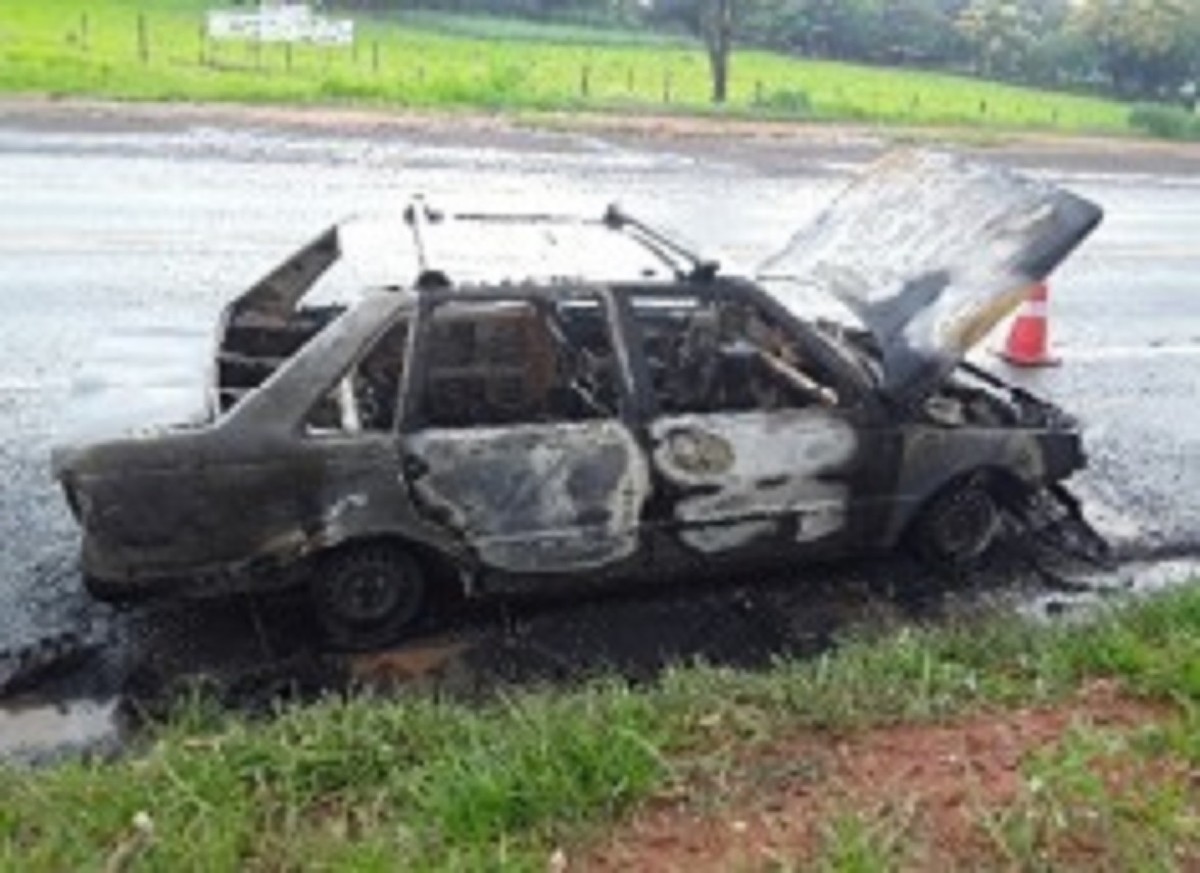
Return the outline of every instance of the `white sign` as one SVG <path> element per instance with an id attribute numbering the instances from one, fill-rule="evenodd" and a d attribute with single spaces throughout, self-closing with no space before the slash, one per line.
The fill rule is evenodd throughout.
<path id="1" fill-rule="evenodd" d="M 236 39 L 263 42 L 304 42 L 345 45 L 354 42 L 354 21 L 347 19 L 331 19 L 313 14 L 307 5 L 286 5 L 275 7 L 264 7 L 255 12 L 245 12 L 222 10 L 209 10 L 206 19 L 208 36 L 213 39 Z"/>

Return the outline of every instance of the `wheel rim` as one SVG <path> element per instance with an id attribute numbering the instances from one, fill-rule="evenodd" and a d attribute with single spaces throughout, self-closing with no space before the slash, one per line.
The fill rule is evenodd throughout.
<path id="1" fill-rule="evenodd" d="M 349 619 L 358 623 L 368 623 L 386 617 L 398 604 L 400 597 L 396 587 L 381 568 L 364 568 L 344 581 L 336 594 L 336 606 L 339 612 Z"/>
<path id="2" fill-rule="evenodd" d="M 938 551 L 954 560 L 966 560 L 977 557 L 987 549 L 993 536 L 997 519 L 994 505 L 987 494 L 978 490 L 970 490 L 959 494 L 939 513 L 934 529 L 935 540 Z"/>
<path id="3" fill-rule="evenodd" d="M 327 607 L 345 622 L 361 627 L 385 623 L 411 612 L 417 593 L 402 566 L 390 561 L 364 562 L 345 571 L 326 583 L 324 600 Z"/>

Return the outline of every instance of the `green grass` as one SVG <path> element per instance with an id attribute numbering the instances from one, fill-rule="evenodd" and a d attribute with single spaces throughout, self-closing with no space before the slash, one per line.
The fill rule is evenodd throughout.
<path id="1" fill-rule="evenodd" d="M 949 75 L 806 60 L 758 51 L 740 51 L 734 55 L 730 105 L 717 111 L 708 103 L 708 65 L 701 47 L 680 38 L 647 33 L 423 13 L 360 20 L 358 48 L 254 46 L 240 43 L 210 44 L 202 38 L 199 0 L 160 0 L 156 3 L 127 0 L 61 0 L 43 3 L 8 3 L 0 19 L 0 91 L 65 95 L 89 94 L 126 99 L 312 103 L 351 102 L 384 106 L 534 110 L 578 109 L 688 112 L 874 121 L 882 123 L 1115 133 L 1128 133 L 1128 107 L 1113 101 L 1020 88 Z M 147 59 L 139 56 L 139 14 L 146 23 Z"/>
<path id="2" fill-rule="evenodd" d="M 1191 853 L 1191 862 L 1200 861 L 1200 824 L 1186 779 L 1146 778 L 1146 767 L 1164 759 L 1163 748 L 1147 749 L 1146 740 L 1163 732 L 1159 725 L 1150 725 L 1132 735 L 1094 727 L 1076 727 L 1064 739 L 1034 757 L 1025 767 L 1025 792 L 1007 808 L 986 816 L 986 829 L 1003 856 L 1019 869 L 1035 869 L 1048 854 L 1079 855 L 1082 848 L 1100 847 L 1114 869 L 1167 871 L 1184 868 L 1183 850 Z M 1196 758 L 1178 754 L 1180 747 L 1171 750 L 1176 760 L 1195 766 Z M 1106 772 L 1124 772 L 1119 785 L 1104 776 Z M 1194 730 L 1196 719 L 1186 719 Z"/>
<path id="3" fill-rule="evenodd" d="M 418 696 L 400 700 L 336 699 L 255 722 L 216 711 L 194 700 L 121 761 L 73 761 L 42 771 L 0 770 L 0 868 L 27 871 L 101 868 L 135 855 L 140 870 L 543 869 L 555 846 L 572 845 L 687 773 L 733 772 L 738 756 L 773 737 L 803 730 L 851 730 L 900 722 L 931 721 L 974 710 L 1054 701 L 1092 677 L 1117 677 L 1132 693 L 1174 700 L 1183 708 L 1180 720 L 1138 740 L 1139 754 L 1175 756 L 1200 767 L 1200 586 L 1194 586 L 1069 627 L 1034 625 L 1009 619 L 949 629 L 906 629 L 878 638 L 849 641 L 831 655 L 754 674 L 696 666 L 677 669 L 652 686 L 636 689 L 612 680 L 569 691 L 533 691 L 476 706 Z M 1075 778 L 1091 751 L 1065 746 L 1061 755 L 1036 762 L 1031 775 L 1058 792 L 1046 807 L 1046 791 L 992 823 L 991 829 L 1016 859 L 1035 851 L 1054 811 L 1086 791 L 1096 807 L 1117 817 L 1119 802 Z M 850 816 L 828 824 L 826 853 L 830 869 L 871 869 L 904 853 L 895 826 Z M 1123 840 L 1138 839 L 1161 855 L 1182 840 L 1200 838 L 1178 807 L 1184 801 L 1164 787 L 1162 798 L 1147 790 L 1150 806 L 1120 813 Z"/>
<path id="4" fill-rule="evenodd" d="M 685 35 L 638 29 L 534 21 L 480 14 L 467 15 L 428 10 L 407 10 L 367 19 L 382 26 L 391 25 L 454 36 L 496 41 L 518 41 L 592 46 L 615 45 L 627 46 L 638 45 L 661 47 L 670 46 L 694 47 L 695 40 Z"/>

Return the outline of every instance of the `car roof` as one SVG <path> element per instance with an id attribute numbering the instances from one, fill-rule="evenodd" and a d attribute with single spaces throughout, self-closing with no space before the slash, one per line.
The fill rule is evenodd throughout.
<path id="1" fill-rule="evenodd" d="M 572 215 L 453 212 L 434 209 L 418 198 L 399 214 L 353 217 L 335 226 L 341 257 L 350 263 L 364 285 L 376 287 L 418 287 L 429 283 L 452 285 L 459 289 L 478 285 L 527 284 L 564 284 L 585 282 L 662 281 L 689 275 L 701 267 L 716 271 L 714 265 L 614 207 L 596 218 Z"/>

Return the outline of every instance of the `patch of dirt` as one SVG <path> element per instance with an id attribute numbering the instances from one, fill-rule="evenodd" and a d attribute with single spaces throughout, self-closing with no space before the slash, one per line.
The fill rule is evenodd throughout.
<path id="1" fill-rule="evenodd" d="M 1018 801 L 1027 788 L 1021 767 L 1031 756 L 1061 740 L 1073 726 L 1085 726 L 1123 731 L 1170 716 L 1170 706 L 1129 696 L 1112 682 L 1094 682 L 1069 701 L 1053 706 L 983 714 L 945 723 L 899 725 L 843 735 L 810 732 L 762 746 L 720 778 L 702 778 L 643 807 L 606 840 L 571 860 L 570 870 L 721 871 L 803 865 L 818 856 L 827 830 L 841 815 L 851 814 L 884 823 L 884 829 L 904 835 L 903 844 L 920 850 L 906 861 L 916 869 L 966 869 L 1005 861 L 980 824 L 981 813 L 999 811 Z M 1144 778 L 1129 770 L 1127 780 Z"/>

